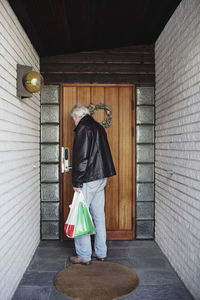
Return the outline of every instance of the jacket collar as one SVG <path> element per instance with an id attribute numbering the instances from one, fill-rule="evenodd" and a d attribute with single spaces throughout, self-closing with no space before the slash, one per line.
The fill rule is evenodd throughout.
<path id="1" fill-rule="evenodd" d="M 75 127 L 74 131 L 76 131 L 81 124 L 82 123 L 86 120 L 92 119 L 93 118 L 89 115 L 85 115 L 79 122 L 77 126 Z"/>

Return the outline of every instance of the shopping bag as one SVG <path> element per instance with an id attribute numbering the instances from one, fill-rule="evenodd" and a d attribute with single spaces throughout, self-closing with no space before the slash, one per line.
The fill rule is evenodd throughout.
<path id="1" fill-rule="evenodd" d="M 84 199 L 84 197 L 82 191 L 78 192 L 75 192 L 73 198 L 72 203 L 70 206 L 70 211 L 67 219 L 65 223 L 64 230 L 66 236 L 72 238 L 87 234 L 95 234 L 94 224 L 92 220 L 92 218 L 87 205 Z"/>

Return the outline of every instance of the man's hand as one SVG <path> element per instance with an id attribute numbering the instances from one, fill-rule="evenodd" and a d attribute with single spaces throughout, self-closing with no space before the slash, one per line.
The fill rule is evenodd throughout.
<path id="1" fill-rule="evenodd" d="M 76 187 L 73 187 L 73 190 L 76 192 L 80 192 L 81 189 Z"/>

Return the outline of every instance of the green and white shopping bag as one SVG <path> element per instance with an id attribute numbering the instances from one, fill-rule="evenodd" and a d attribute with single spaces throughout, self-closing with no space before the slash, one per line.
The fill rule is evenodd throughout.
<path id="1" fill-rule="evenodd" d="M 87 205 L 84 199 L 84 197 L 82 191 L 78 192 L 75 192 L 73 198 L 72 203 L 70 206 L 70 210 L 69 214 L 65 223 L 64 230 L 66 236 L 70 238 L 72 238 L 87 234 L 95 234 L 95 230 L 93 221 Z"/>

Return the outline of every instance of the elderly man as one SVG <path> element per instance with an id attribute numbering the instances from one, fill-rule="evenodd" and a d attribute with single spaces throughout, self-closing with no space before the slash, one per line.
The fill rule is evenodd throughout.
<path id="1" fill-rule="evenodd" d="M 106 236 L 105 214 L 104 210 L 105 200 L 104 189 L 107 182 L 107 178 L 116 174 L 105 129 L 91 117 L 88 108 L 81 104 L 76 104 L 71 111 L 71 115 L 76 125 L 72 159 L 72 182 L 74 191 L 79 192 L 81 188 L 95 225 L 96 233 L 94 243 L 94 250 L 92 253 L 91 240 L 90 235 L 86 235 L 75 238 L 75 247 L 77 256 L 70 257 L 70 262 L 77 264 L 82 264 L 87 265 L 91 263 L 91 256 L 101 261 L 105 261 L 107 255 Z"/>

